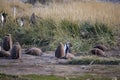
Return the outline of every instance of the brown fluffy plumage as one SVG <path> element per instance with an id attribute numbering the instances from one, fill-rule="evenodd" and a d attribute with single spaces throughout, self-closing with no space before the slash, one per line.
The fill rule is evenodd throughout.
<path id="1" fill-rule="evenodd" d="M 64 57 L 65 56 L 64 49 L 64 45 L 60 42 L 55 52 L 55 57 L 60 58 Z"/>
<path id="2" fill-rule="evenodd" d="M 43 52 L 42 51 L 41 49 L 34 47 L 31 48 L 26 50 L 25 49 L 25 54 L 28 54 L 37 56 L 41 56 Z"/>
<path id="3" fill-rule="evenodd" d="M 10 57 L 10 52 L 8 51 L 1 50 L 0 53 L 0 57 Z"/>
<path id="4" fill-rule="evenodd" d="M 14 59 L 20 59 L 21 57 L 21 47 L 19 43 L 20 42 L 16 42 L 13 46 L 12 50 L 11 51 L 11 58 Z"/>
<path id="5" fill-rule="evenodd" d="M 105 56 L 105 52 L 100 49 L 96 48 L 95 48 L 90 51 L 93 55 L 104 56 Z"/>
<path id="6" fill-rule="evenodd" d="M 2 44 L 2 46 L 3 50 L 7 51 L 11 50 L 12 46 L 12 41 L 11 34 L 6 35 L 3 39 Z"/>
<path id="7" fill-rule="evenodd" d="M 107 47 L 101 44 L 97 45 L 93 48 L 97 48 L 103 51 L 107 51 L 109 49 Z"/>

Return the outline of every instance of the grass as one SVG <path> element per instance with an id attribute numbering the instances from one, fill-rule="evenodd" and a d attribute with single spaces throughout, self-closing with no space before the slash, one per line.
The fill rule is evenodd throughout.
<path id="1" fill-rule="evenodd" d="M 64 19 L 66 19 L 72 21 L 79 21 L 77 22 L 85 21 L 89 21 L 93 22 L 93 23 L 97 21 L 100 22 L 104 22 L 111 25 L 115 25 L 119 26 L 120 24 L 119 25 L 120 19 L 120 9 L 119 11 L 120 6 L 119 4 L 109 3 L 100 2 L 100 3 L 93 1 L 86 2 L 78 1 L 74 1 L 74 0 L 67 3 L 68 2 L 64 3 L 66 2 L 59 3 L 59 1 L 54 3 L 49 4 L 49 5 L 44 7 L 44 5 L 38 4 L 35 5 L 38 7 L 33 8 L 31 5 L 22 3 L 20 1 L 16 0 L 10 2 L 4 1 L 6 0 L 1 0 L 0 3 L 1 3 L 0 7 L 0 11 L 4 10 L 9 13 L 13 17 L 12 9 L 10 9 L 14 6 L 18 7 L 17 8 L 17 16 L 21 16 L 25 15 L 27 16 L 31 16 L 31 15 L 34 11 L 36 15 L 43 18 L 50 18 L 56 21 L 60 21 Z"/>
<path id="2" fill-rule="evenodd" d="M 66 80 L 62 77 L 57 76 L 49 75 L 51 76 L 39 75 L 27 75 L 23 77 L 34 80 Z"/>
<path id="3" fill-rule="evenodd" d="M 104 22 L 108 24 L 117 25 L 119 25 L 120 17 L 120 9 L 119 11 L 120 5 L 118 4 L 108 3 L 104 3 L 100 2 L 102 3 L 92 2 L 87 2 L 73 1 L 75 2 L 68 3 L 64 3 L 60 4 L 60 3 L 51 4 L 48 6 L 43 7 L 39 7 L 39 10 L 38 8 L 34 8 L 34 12 L 38 15 L 43 18 L 47 18 L 49 17 L 57 21 L 65 19 L 72 21 L 77 21 L 79 22 L 88 20 L 89 21 L 93 22 L 93 23 L 97 21 L 100 22 Z M 44 15 L 43 13 L 44 11 Z"/>
<path id="4" fill-rule="evenodd" d="M 49 19 L 45 19 L 37 18 L 38 22 L 36 24 L 32 26 L 28 25 L 24 25 L 27 27 L 19 27 L 19 25 L 15 23 L 11 20 L 8 20 L 10 21 L 6 23 L 5 27 L 0 27 L 0 35 L 1 39 L 6 34 L 11 33 L 12 35 L 13 41 L 17 41 L 20 42 L 21 45 L 31 45 L 39 47 L 42 47 L 44 51 L 47 50 L 55 50 L 59 42 L 63 42 L 64 43 L 68 41 L 72 42 L 73 45 L 72 50 L 74 52 L 83 51 L 87 51 L 95 45 L 99 43 L 104 44 L 108 46 L 114 46 L 116 44 L 114 34 L 115 36 L 115 34 L 112 28 L 108 28 L 110 27 L 106 24 L 97 22 L 94 24 L 93 24 L 89 22 L 77 23 L 79 22 L 72 22 L 68 20 L 62 20 L 61 22 L 57 23 L 52 19 L 48 18 Z M 28 18 L 27 16 L 26 19 Z M 13 24 L 11 24 L 12 22 Z"/>
<path id="5" fill-rule="evenodd" d="M 88 79 L 92 80 L 90 79 L 95 80 L 109 80 L 113 79 L 109 77 L 104 77 L 91 75 L 77 76 L 70 76 L 62 77 L 50 75 L 33 75 L 35 74 L 27 75 L 19 76 L 15 75 L 17 76 L 13 75 L 0 74 L 0 80 L 86 80 Z"/>
<path id="6" fill-rule="evenodd" d="M 0 72 L 0 80 L 27 80 L 29 79 L 21 78 L 19 76 L 11 75 L 1 74 Z"/>
<path id="7" fill-rule="evenodd" d="M 102 3 L 92 2 L 79 2 L 77 1 L 66 3 L 63 2 L 61 3 L 57 0 L 53 3 L 51 3 L 48 5 L 36 4 L 37 7 L 32 7 L 32 5 L 28 4 L 21 3 L 19 0 L 11 0 L 11 2 L 7 2 L 6 0 L 0 0 L 0 12 L 4 11 L 8 13 L 7 22 L 4 27 L 3 26 L 2 28 L 0 24 L 0 42 L 5 35 L 6 34 L 11 33 L 12 35 L 13 41 L 19 41 L 22 46 L 23 49 L 25 45 L 26 46 L 29 47 L 28 45 L 32 46 L 36 46 L 42 48 L 42 50 L 46 51 L 47 50 L 55 50 L 58 45 L 59 41 L 64 43 L 68 41 L 72 42 L 72 52 L 78 52 L 78 53 L 82 51 L 86 52 L 90 50 L 93 46 L 100 43 L 106 45 L 110 48 L 116 46 L 116 36 L 119 37 L 120 31 L 120 5 L 118 4 L 109 3 L 105 3 L 101 2 Z M 110 80 L 113 78 L 101 76 L 87 75 L 71 77 L 71 76 L 66 77 L 62 77 L 50 75 L 49 76 L 41 75 L 25 75 L 21 76 L 17 75 L 12 75 L 0 74 L 0 80 L 88 80 L 86 79 L 95 80 Z M 78 58 L 67 63 L 70 64 L 90 64 L 91 60 L 95 62 L 92 64 L 101 64 L 116 65 L 120 64 L 120 59 L 112 58 L 104 58 L 85 56 L 86 57 Z M 13 19 L 13 7 L 14 5 L 17 9 L 17 13 L 16 18 L 23 17 L 24 17 L 25 21 L 25 23 L 24 27 L 20 27 L 15 21 L 15 19 Z M 29 18 L 34 11 L 37 16 L 37 21 L 35 25 L 31 25 L 29 22 Z M 0 66 L 3 67 L 5 66 Z"/>
<path id="8" fill-rule="evenodd" d="M 120 59 L 111 57 L 108 58 L 95 56 L 81 56 L 78 58 L 74 59 L 70 61 L 68 61 L 68 65 L 69 64 L 79 65 L 77 64 L 82 65 L 89 65 L 93 60 L 93 64 L 107 65 L 119 65 L 120 63 Z"/>
<path id="9" fill-rule="evenodd" d="M 3 29 L 0 24 L 0 41 L 2 38 L 5 34 L 11 33 L 13 38 L 13 41 L 19 41 L 20 43 L 23 47 L 27 45 L 35 46 L 40 47 L 45 51 L 48 50 L 55 50 L 59 42 L 63 42 L 64 43 L 68 41 L 70 41 L 73 45 L 72 50 L 74 53 L 83 51 L 86 52 L 95 45 L 98 44 L 104 44 L 111 48 L 112 47 L 113 47 L 117 44 L 115 40 L 116 40 L 116 36 L 119 36 L 120 28 L 119 30 L 120 23 L 119 25 L 120 19 L 120 9 L 119 11 L 120 6 L 119 4 L 107 3 L 99 3 L 92 1 L 94 2 L 83 2 L 79 1 L 69 2 L 62 2 L 56 1 L 48 5 L 36 4 L 33 8 L 32 5 L 28 4 L 21 3 L 20 1 L 16 0 L 10 2 L 4 1 L 6 0 L 1 0 L 0 11 L 5 11 L 9 14 L 7 18 L 7 23 L 6 23 L 4 28 Z M 15 21 L 12 14 L 13 14 L 12 10 L 13 6 L 17 6 L 17 13 L 16 18 L 18 18 L 22 16 L 25 20 L 25 24 L 24 27 L 20 27 Z M 36 21 L 37 21 L 35 25 L 31 25 L 29 22 L 29 18 L 34 11 L 36 15 Z"/>
<path id="10" fill-rule="evenodd" d="M 11 16 L 12 20 L 13 19 L 18 18 L 16 17 L 21 17 L 25 15 L 26 15 L 26 13 L 30 7 L 33 7 L 29 4 L 25 4 L 21 2 L 18 0 L 9 0 L 11 1 L 4 0 L 0 0 L 0 12 L 5 12 L 9 15 L 7 16 Z M 16 14 L 15 18 L 14 17 L 13 11 L 13 7 L 16 7 Z"/>

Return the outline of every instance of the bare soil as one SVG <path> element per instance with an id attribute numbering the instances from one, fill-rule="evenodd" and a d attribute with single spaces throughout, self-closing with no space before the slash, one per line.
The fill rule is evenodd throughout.
<path id="1" fill-rule="evenodd" d="M 54 53 L 54 51 L 48 51 L 46 52 L 41 56 L 34 56 L 26 54 L 22 54 L 22 58 L 21 60 L 11 59 L 0 58 L 0 73 L 10 74 L 15 75 L 26 75 L 30 74 L 45 75 L 50 75 L 67 76 L 77 76 L 86 74 L 97 75 L 113 77 L 120 77 L 120 65 L 70 65 L 62 64 L 69 60 L 61 59 L 59 59 L 55 58 Z"/>

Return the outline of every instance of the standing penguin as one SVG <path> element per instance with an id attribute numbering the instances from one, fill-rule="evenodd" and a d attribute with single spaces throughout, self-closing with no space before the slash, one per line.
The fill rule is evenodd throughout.
<path id="1" fill-rule="evenodd" d="M 55 57 L 60 58 L 64 57 L 65 55 L 64 50 L 64 46 L 62 42 L 60 42 L 55 52 Z"/>
<path id="2" fill-rule="evenodd" d="M 3 38 L 2 45 L 3 50 L 8 51 L 10 51 L 12 47 L 12 41 L 11 34 L 8 34 Z"/>
<path id="3" fill-rule="evenodd" d="M 69 42 L 67 42 L 64 47 L 65 58 L 67 55 L 67 53 L 71 53 L 70 47 L 72 47 L 72 44 Z"/>
<path id="4" fill-rule="evenodd" d="M 5 26 L 4 25 L 6 21 L 6 19 L 7 13 L 3 12 L 0 14 L 1 20 L 1 26 Z"/>
<path id="5" fill-rule="evenodd" d="M 13 46 L 12 50 L 11 51 L 11 58 L 14 59 L 20 59 L 21 57 L 21 47 L 19 43 L 20 42 L 16 42 Z"/>
<path id="6" fill-rule="evenodd" d="M 36 17 L 35 13 L 32 13 L 31 17 L 30 18 L 30 23 L 34 25 L 36 22 Z"/>
<path id="7" fill-rule="evenodd" d="M 0 17 L 1 26 L 3 26 L 4 22 L 4 18 L 2 14 L 1 12 Z"/>
<path id="8" fill-rule="evenodd" d="M 17 19 L 16 20 L 16 21 L 20 27 L 23 27 L 24 25 L 24 18 L 22 17 Z"/>

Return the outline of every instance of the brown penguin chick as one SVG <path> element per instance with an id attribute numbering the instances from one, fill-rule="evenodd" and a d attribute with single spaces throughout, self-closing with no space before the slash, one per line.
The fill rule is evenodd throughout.
<path id="1" fill-rule="evenodd" d="M 20 42 L 16 42 L 13 46 L 12 50 L 11 51 L 11 58 L 14 59 L 20 59 L 21 57 L 21 47 L 19 43 Z"/>
<path id="2" fill-rule="evenodd" d="M 11 50 L 12 46 L 12 41 L 11 34 L 6 35 L 3 39 L 2 44 L 2 46 L 3 50 L 7 51 Z"/>
<path id="3" fill-rule="evenodd" d="M 10 52 L 8 51 L 1 50 L 0 53 L 0 57 L 10 57 Z"/>
<path id="4" fill-rule="evenodd" d="M 105 52 L 100 49 L 96 48 L 95 48 L 90 51 L 93 55 L 104 56 L 105 56 Z"/>
<path id="5" fill-rule="evenodd" d="M 97 48 L 103 51 L 107 51 L 109 49 L 107 47 L 101 44 L 97 45 L 93 48 Z"/>
<path id="6" fill-rule="evenodd" d="M 64 57 L 65 56 L 64 49 L 64 45 L 60 42 L 55 52 L 55 57 L 60 58 Z"/>
<path id="7" fill-rule="evenodd" d="M 30 16 L 30 20 L 31 24 L 35 24 L 36 22 L 36 17 L 35 13 L 32 13 L 31 18 Z"/>
<path id="8" fill-rule="evenodd" d="M 41 56 L 43 53 L 41 49 L 34 47 L 31 48 L 26 50 L 25 49 L 25 54 L 28 54 L 37 56 Z"/>

